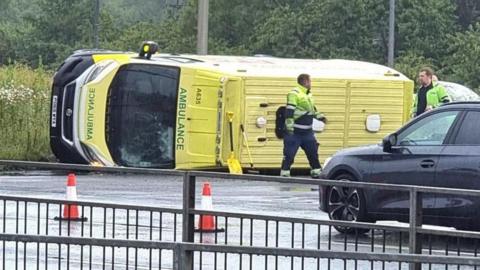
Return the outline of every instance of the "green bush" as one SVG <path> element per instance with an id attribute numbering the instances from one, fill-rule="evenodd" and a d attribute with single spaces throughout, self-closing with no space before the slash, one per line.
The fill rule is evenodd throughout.
<path id="1" fill-rule="evenodd" d="M 50 89 L 52 72 L 45 70 L 41 67 L 34 69 L 18 64 L 11 64 L 13 65 L 0 66 L 0 159 L 41 160 L 53 159 L 49 144 L 49 124 L 50 102 Z"/>

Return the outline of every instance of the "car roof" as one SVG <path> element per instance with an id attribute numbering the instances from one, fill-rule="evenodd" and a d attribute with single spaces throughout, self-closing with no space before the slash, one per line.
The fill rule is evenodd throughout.
<path id="1" fill-rule="evenodd" d="M 480 101 L 460 101 L 456 102 L 452 102 L 444 104 L 440 107 L 445 108 L 462 108 L 460 109 L 469 108 L 480 108 Z"/>
<path id="2" fill-rule="evenodd" d="M 452 101 L 473 101 L 480 100 L 480 96 L 471 89 L 463 85 L 457 83 L 451 82 L 442 81 L 438 81 L 438 84 L 442 85 L 445 89 L 446 90 L 448 95 L 451 97 Z"/>

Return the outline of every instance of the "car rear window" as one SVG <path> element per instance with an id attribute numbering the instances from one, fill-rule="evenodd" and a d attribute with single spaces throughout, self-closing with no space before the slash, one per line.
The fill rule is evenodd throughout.
<path id="1" fill-rule="evenodd" d="M 456 137 L 454 144 L 463 145 L 480 145 L 480 112 L 475 111 L 471 111 L 467 113 L 467 115 L 462 123 L 457 136 Z"/>

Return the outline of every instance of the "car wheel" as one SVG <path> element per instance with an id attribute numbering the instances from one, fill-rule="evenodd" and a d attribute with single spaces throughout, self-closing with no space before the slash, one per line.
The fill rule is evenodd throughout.
<path id="1" fill-rule="evenodd" d="M 328 212 L 330 220 L 351 221 L 367 221 L 365 205 L 365 198 L 362 190 L 355 187 L 349 187 L 333 186 L 329 189 L 328 196 Z M 356 232 L 360 234 L 366 233 L 370 229 L 365 229 L 340 226 L 333 226 L 338 232 L 350 234 Z M 354 177 L 349 174 L 342 174 L 335 178 L 336 180 L 355 181 Z"/>

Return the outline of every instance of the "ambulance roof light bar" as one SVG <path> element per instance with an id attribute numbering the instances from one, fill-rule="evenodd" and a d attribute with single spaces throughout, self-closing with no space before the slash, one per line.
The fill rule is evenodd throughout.
<path id="1" fill-rule="evenodd" d="M 142 44 L 142 45 L 139 52 L 139 57 L 141 58 L 148 59 L 148 60 L 152 58 L 150 57 L 158 51 L 158 45 L 156 42 L 150 41 L 144 41 Z"/>

